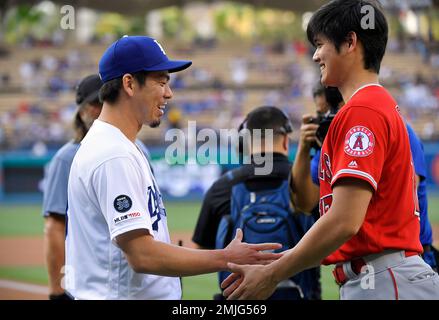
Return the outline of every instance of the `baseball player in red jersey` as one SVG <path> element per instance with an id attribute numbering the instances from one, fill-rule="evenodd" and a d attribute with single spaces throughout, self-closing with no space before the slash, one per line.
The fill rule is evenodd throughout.
<path id="1" fill-rule="evenodd" d="M 335 264 L 334 275 L 340 286 L 340 299 L 439 299 L 439 276 L 421 259 L 422 247 L 419 240 L 419 223 L 414 174 L 408 135 L 396 103 L 389 93 L 379 84 L 378 75 L 387 42 L 388 28 L 385 16 L 375 4 L 358 0 L 335 0 L 321 7 L 312 17 L 307 28 L 308 39 L 316 48 L 313 59 L 320 67 L 322 84 L 339 88 L 346 103 L 334 118 L 322 147 L 319 169 L 320 189 L 320 218 L 295 247 L 285 252 L 282 258 L 266 266 L 244 266 L 229 264 L 230 268 L 234 273 L 223 282 L 224 294 L 230 299 L 263 299 L 270 296 L 278 282 L 322 262 L 326 264 Z"/>

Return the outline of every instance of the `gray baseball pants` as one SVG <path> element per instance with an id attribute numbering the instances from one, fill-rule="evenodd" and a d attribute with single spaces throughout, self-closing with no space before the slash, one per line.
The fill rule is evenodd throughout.
<path id="1" fill-rule="evenodd" d="M 350 262 L 343 263 L 343 268 L 348 280 L 340 289 L 340 300 L 347 300 L 439 300 L 439 277 L 423 259 L 417 255 L 406 257 L 404 251 L 386 251 L 383 253 L 362 257 L 367 264 L 362 267 L 360 273 L 356 274 L 352 271 Z"/>

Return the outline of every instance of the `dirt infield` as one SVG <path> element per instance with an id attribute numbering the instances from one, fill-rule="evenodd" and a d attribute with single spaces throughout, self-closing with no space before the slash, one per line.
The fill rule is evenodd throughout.
<path id="1" fill-rule="evenodd" d="M 44 255 L 43 237 L 0 237 L 0 252 L 2 253 L 0 259 L 0 267 L 22 267 L 45 266 Z M 47 293 L 41 293 L 47 291 L 47 287 L 38 286 L 11 281 L 4 281 L 0 280 L 0 300 L 42 300 L 47 299 Z M 177 244 L 181 241 L 184 247 L 196 247 L 191 240 L 192 233 L 184 232 L 173 232 L 171 239 L 172 243 Z"/>
<path id="2" fill-rule="evenodd" d="M 40 266 L 44 265 L 43 244 L 43 237 L 2 237 L 0 240 L 0 252 L 2 252 L 0 260 L 0 266 Z"/>
<path id="3" fill-rule="evenodd" d="M 38 285 L 8 280 L 0 280 L 0 300 L 43 300 L 47 299 L 48 295 L 48 288 L 45 286 Z"/>
<path id="4" fill-rule="evenodd" d="M 47 295 L 39 294 L 35 294 L 33 293 L 20 290 L 16 290 L 7 288 L 0 288 L 0 300 L 47 300 Z"/>
<path id="5" fill-rule="evenodd" d="M 29 266 L 45 266 L 44 260 L 43 237 L 0 237 L 0 250 L 1 254 L 0 263 L 0 267 Z M 3 281 L 0 278 L 0 300 L 27 300 L 39 300 L 47 298 L 47 294 L 43 292 L 48 288 L 23 283 Z M 171 238 L 172 243 L 177 244 L 182 241 L 184 247 L 196 247 L 191 240 L 192 234 L 187 232 L 173 232 Z M 436 247 L 439 247 L 439 225 L 433 225 L 433 231 Z"/>

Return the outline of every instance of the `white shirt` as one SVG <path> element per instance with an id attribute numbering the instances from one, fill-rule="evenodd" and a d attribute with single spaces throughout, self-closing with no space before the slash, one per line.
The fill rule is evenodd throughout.
<path id="1" fill-rule="evenodd" d="M 148 229 L 155 240 L 170 243 L 166 214 L 161 195 L 146 158 L 139 150 L 118 128 L 96 119 L 93 125 L 84 139 L 73 161 L 68 182 L 68 214 L 66 245 L 66 289 L 77 299 L 181 299 L 181 288 L 179 278 L 136 273 L 130 266 L 121 249 L 116 245 L 115 238 L 119 235 L 135 229 Z"/>

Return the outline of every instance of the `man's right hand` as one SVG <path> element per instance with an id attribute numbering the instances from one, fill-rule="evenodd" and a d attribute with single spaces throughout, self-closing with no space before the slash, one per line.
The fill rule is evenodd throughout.
<path id="1" fill-rule="evenodd" d="M 242 242 L 243 236 L 242 230 L 238 228 L 235 237 L 225 249 L 227 253 L 227 258 L 228 262 L 232 262 L 236 264 L 268 264 L 273 261 L 276 260 L 282 256 L 282 253 L 264 252 L 262 251 L 271 251 L 282 248 L 282 245 L 278 243 L 272 243 L 250 244 Z"/>
<path id="2" fill-rule="evenodd" d="M 300 148 L 304 148 L 308 150 L 310 149 L 313 142 L 317 142 L 318 143 L 316 136 L 316 132 L 319 126 L 318 124 L 312 123 L 313 115 L 310 114 L 306 114 L 302 116 L 302 124 L 300 128 L 299 147 Z"/>

